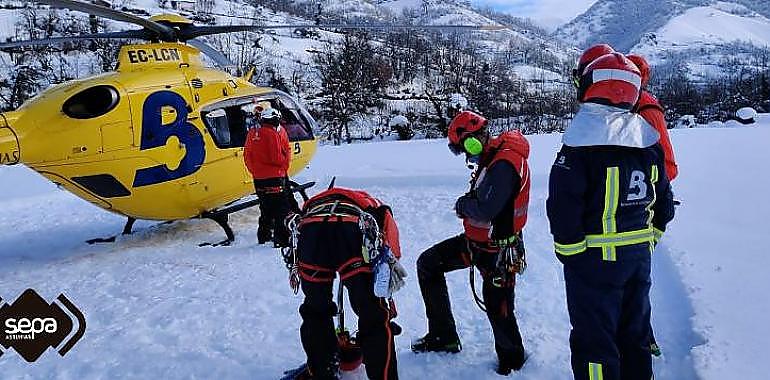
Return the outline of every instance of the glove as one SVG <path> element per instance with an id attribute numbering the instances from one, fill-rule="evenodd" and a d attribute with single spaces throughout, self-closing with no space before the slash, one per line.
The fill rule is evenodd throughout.
<path id="1" fill-rule="evenodd" d="M 407 276 L 407 272 L 405 269 L 395 257 L 391 256 L 388 263 L 391 271 L 389 288 L 389 292 L 391 295 L 401 289 L 405 284 L 405 280 L 404 280 Z"/>
<path id="2" fill-rule="evenodd" d="M 457 199 L 455 204 L 454 206 L 454 210 L 457 217 L 461 219 L 465 217 L 461 212 L 462 204 L 466 199 L 471 199 L 473 196 L 472 192 L 468 192 L 462 196 Z"/>
<path id="3" fill-rule="evenodd" d="M 459 197 L 461 198 L 458 198 L 454 206 L 454 211 L 457 217 L 461 219 L 463 218 L 463 215 L 459 212 L 460 206 L 460 204 L 463 199 L 463 197 Z"/>
<path id="4" fill-rule="evenodd" d="M 513 247 L 517 257 L 518 269 L 518 274 L 523 274 L 527 266 L 526 257 L 526 253 L 523 241 L 520 236 L 516 240 Z"/>

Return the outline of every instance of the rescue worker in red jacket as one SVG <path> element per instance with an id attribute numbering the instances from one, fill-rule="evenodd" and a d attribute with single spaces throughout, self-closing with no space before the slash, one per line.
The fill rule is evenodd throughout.
<path id="1" fill-rule="evenodd" d="M 633 62 L 640 71 L 642 91 L 638 102 L 632 111 L 637 113 L 656 129 L 660 136 L 659 143 L 663 151 L 665 159 L 665 170 L 669 181 L 673 181 L 678 175 L 678 169 L 668 131 L 664 110 L 658 101 L 647 89 L 651 74 L 651 70 L 648 62 L 642 56 L 636 55 L 628 55 L 627 58 Z M 650 348 L 652 353 L 656 356 L 660 356 L 662 353 L 659 345 L 655 337 L 652 327 L 650 327 Z"/>
<path id="2" fill-rule="evenodd" d="M 449 129 L 449 146 L 454 154 L 465 153 L 467 160 L 479 164 L 472 177 L 470 191 L 458 199 L 455 205 L 455 212 L 463 221 L 465 232 L 435 245 L 421 254 L 417 263 L 418 277 L 428 320 L 428 333 L 413 343 L 412 350 L 416 352 L 459 352 L 461 347 L 451 307 L 444 273 L 474 266 L 480 270 L 483 280 L 483 303 L 495 336 L 495 347 L 498 358 L 498 373 L 506 375 L 522 367 L 526 359 L 522 340 L 514 313 L 514 295 L 515 275 L 523 269 L 524 250 L 521 232 L 526 222 L 529 197 L 530 175 L 528 166 L 529 144 L 519 132 L 506 132 L 495 138 L 491 137 L 484 117 L 470 111 L 462 111 L 451 121 Z"/>
<path id="3" fill-rule="evenodd" d="M 305 298 L 299 310 L 302 320 L 300 332 L 303 347 L 307 356 L 306 367 L 295 375 L 295 379 L 325 380 L 338 378 L 338 342 L 333 322 L 338 307 L 332 300 L 332 290 L 335 277 L 338 273 L 342 285 L 347 289 L 352 308 L 359 318 L 357 340 L 360 345 L 368 378 L 375 380 L 390 380 L 398 378 L 393 326 L 390 322 L 395 312 L 390 306 L 386 294 L 375 295 L 375 274 L 379 281 L 381 273 L 376 273 L 377 263 L 389 263 L 385 266 L 391 270 L 389 282 L 385 286 L 391 294 L 401 286 L 406 273 L 397 261 L 401 254 L 397 225 L 389 207 L 363 191 L 340 188 L 331 188 L 309 199 L 303 206 L 297 229 L 297 257 L 301 288 Z M 375 240 L 379 240 L 382 244 L 373 251 Z"/>
<path id="4" fill-rule="evenodd" d="M 642 91 L 638 102 L 632 111 L 637 113 L 643 117 L 646 121 L 656 129 L 660 136 L 659 142 L 664 153 L 665 159 L 666 174 L 671 182 L 678 176 L 678 168 L 669 135 L 664 110 L 656 98 L 646 89 L 651 76 L 651 70 L 648 62 L 642 56 L 636 55 L 628 55 L 627 58 L 633 62 L 640 71 Z"/>
<path id="5" fill-rule="evenodd" d="M 549 182 L 549 194 L 546 206 L 557 257 L 563 264 L 568 310 L 572 327 L 570 341 L 572 370 L 575 380 L 649 380 L 653 377 L 650 347 L 650 286 L 651 254 L 657 241 L 674 215 L 673 199 L 657 132 L 640 115 L 629 112 L 638 100 L 642 77 L 637 67 L 620 53 L 611 53 L 596 59 L 584 69 L 578 83 L 578 100 L 582 105 L 563 136 L 563 145 L 552 167 Z"/>
<path id="6" fill-rule="evenodd" d="M 260 214 L 257 235 L 259 245 L 273 239 L 275 247 L 285 247 L 288 243 L 288 233 L 283 224 L 284 218 L 297 206 L 288 184 L 288 170 L 292 154 L 289 145 L 288 134 L 281 124 L 281 112 L 274 108 L 265 108 L 260 115 L 261 123 L 259 127 L 250 129 L 247 135 L 244 150 L 244 157 L 245 163 L 254 180 L 254 188 L 259 199 Z"/>

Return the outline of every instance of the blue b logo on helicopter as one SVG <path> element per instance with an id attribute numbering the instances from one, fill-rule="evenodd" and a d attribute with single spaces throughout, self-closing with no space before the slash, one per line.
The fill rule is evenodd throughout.
<path id="1" fill-rule="evenodd" d="M 144 102 L 142 114 L 142 126 L 140 150 L 147 150 L 165 146 L 171 137 L 176 137 L 185 149 L 185 154 L 177 168 L 171 171 L 165 164 L 137 170 L 133 185 L 133 187 L 139 187 L 162 183 L 188 176 L 199 170 L 205 159 L 205 152 L 203 136 L 198 129 L 187 121 L 188 112 L 186 102 L 183 97 L 172 91 L 160 91 L 150 95 Z M 176 116 L 175 120 L 169 124 L 163 124 L 162 107 L 170 107 L 174 109 Z"/>

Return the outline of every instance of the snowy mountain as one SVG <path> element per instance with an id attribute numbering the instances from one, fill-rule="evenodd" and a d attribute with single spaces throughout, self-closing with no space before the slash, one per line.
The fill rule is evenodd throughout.
<path id="1" fill-rule="evenodd" d="M 566 41 L 574 41 L 579 47 L 583 48 L 595 43 L 605 42 L 609 43 L 621 51 L 638 50 L 659 55 L 664 51 L 686 48 L 694 50 L 717 46 L 724 46 L 734 42 L 740 41 L 763 47 L 770 44 L 770 2 L 753 0 L 718 1 L 702 0 L 599 0 L 583 14 L 557 30 L 555 35 Z"/>
<path id="2" fill-rule="evenodd" d="M 645 33 L 641 41 L 631 49 L 648 57 L 654 62 L 660 63 L 682 61 L 687 62 L 694 78 L 714 77 L 741 66 L 749 68 L 767 69 L 767 63 L 762 61 L 761 56 L 767 56 L 770 45 L 770 14 L 766 12 L 760 13 L 763 9 L 759 7 L 751 8 L 737 3 L 719 2 L 707 6 L 693 7 L 672 18 L 662 27 L 653 32 Z"/>

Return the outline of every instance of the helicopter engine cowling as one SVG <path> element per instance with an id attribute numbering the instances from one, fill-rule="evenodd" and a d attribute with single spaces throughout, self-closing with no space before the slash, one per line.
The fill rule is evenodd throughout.
<path id="1" fill-rule="evenodd" d="M 20 149 L 18 139 L 14 131 L 8 126 L 4 115 L 0 113 L 0 164 L 5 165 L 11 165 L 18 164 L 20 160 Z"/>

